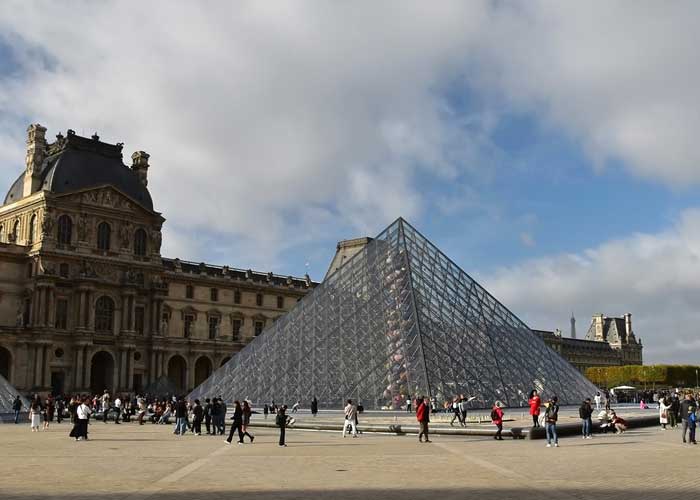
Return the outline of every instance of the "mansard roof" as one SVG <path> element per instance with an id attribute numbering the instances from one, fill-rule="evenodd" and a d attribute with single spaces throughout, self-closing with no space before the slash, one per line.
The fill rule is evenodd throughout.
<path id="1" fill-rule="evenodd" d="M 290 286 L 303 289 L 316 287 L 318 283 L 312 281 L 307 274 L 304 278 L 278 275 L 270 272 L 266 273 L 250 270 L 246 270 L 234 268 L 227 266 L 217 266 L 203 263 L 197 263 L 178 259 L 164 258 L 162 260 L 164 268 L 169 271 L 187 273 L 210 278 L 229 278 L 233 280 L 248 281 L 259 284 L 266 284 L 280 286 Z"/>
<path id="2" fill-rule="evenodd" d="M 113 186 L 150 211 L 153 211 L 153 202 L 147 187 L 140 181 L 136 173 L 122 162 L 122 143 L 110 144 L 100 141 L 97 135 L 91 138 L 81 137 L 70 129 L 65 137 L 59 134 L 56 141 L 48 147 L 47 156 L 41 167 L 41 189 L 50 192 L 60 194 L 72 192 L 103 185 Z M 24 174 L 23 172 L 10 188 L 4 200 L 4 204 L 13 203 L 23 198 Z"/>

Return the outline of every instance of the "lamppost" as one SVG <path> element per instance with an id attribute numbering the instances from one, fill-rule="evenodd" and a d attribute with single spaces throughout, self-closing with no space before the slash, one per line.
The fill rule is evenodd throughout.
<path id="1" fill-rule="evenodd" d="M 694 370 L 696 371 L 696 388 L 697 390 L 700 385 L 698 383 L 698 369 Z"/>

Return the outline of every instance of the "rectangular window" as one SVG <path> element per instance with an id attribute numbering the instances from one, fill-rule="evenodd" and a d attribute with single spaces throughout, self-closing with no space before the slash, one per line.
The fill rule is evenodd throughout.
<path id="1" fill-rule="evenodd" d="M 235 290 L 234 293 L 234 304 L 240 304 L 241 302 L 241 293 L 239 290 Z"/>
<path id="2" fill-rule="evenodd" d="M 192 332 L 194 321 L 194 316 L 192 315 L 185 315 L 184 318 L 184 337 L 186 338 L 190 338 L 192 334 Z"/>
<path id="3" fill-rule="evenodd" d="M 211 288 L 210 291 L 210 295 L 211 301 L 215 301 L 214 302 L 218 301 L 218 289 L 214 288 Z"/>
<path id="4" fill-rule="evenodd" d="M 277 299 L 277 308 L 279 309 L 283 309 L 284 307 L 284 297 L 282 296 L 278 296 Z"/>
<path id="5" fill-rule="evenodd" d="M 254 330 L 254 334 L 256 337 L 260 335 L 262 332 L 264 327 L 264 323 L 261 321 L 256 321 L 255 323 Z"/>
<path id="6" fill-rule="evenodd" d="M 56 329 L 65 330 L 67 329 L 68 309 L 68 301 L 65 299 L 58 299 L 56 302 L 56 318 L 55 327 Z"/>
<path id="7" fill-rule="evenodd" d="M 145 310 L 144 307 L 138 306 L 135 309 L 135 331 L 139 334 L 143 335 L 144 331 Z"/>
<path id="8" fill-rule="evenodd" d="M 209 320 L 209 339 L 216 339 L 218 336 L 219 322 L 219 318 L 217 317 L 210 317 Z"/>
<path id="9" fill-rule="evenodd" d="M 59 273 L 60 277 L 64 278 L 68 278 L 69 277 L 70 267 L 68 263 L 61 263 L 59 266 Z"/>
<path id="10" fill-rule="evenodd" d="M 234 319 L 232 322 L 232 338 L 235 342 L 236 341 L 240 339 L 240 333 L 242 325 L 242 320 L 240 319 Z"/>
<path id="11" fill-rule="evenodd" d="M 194 298 L 194 287 L 191 285 L 187 285 L 186 288 L 186 298 L 190 299 Z"/>
<path id="12" fill-rule="evenodd" d="M 257 294 L 256 297 L 256 305 L 258 306 L 262 306 L 263 304 L 263 295 L 261 294 Z"/>

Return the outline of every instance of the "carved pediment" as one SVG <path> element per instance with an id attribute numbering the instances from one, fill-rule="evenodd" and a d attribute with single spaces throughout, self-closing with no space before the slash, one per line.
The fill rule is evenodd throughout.
<path id="1" fill-rule="evenodd" d="M 70 194 L 60 197 L 70 202 L 86 206 L 91 206 L 116 210 L 132 213 L 136 211 L 152 214 L 153 212 L 145 209 L 136 202 L 112 186 L 103 186 L 85 190 Z"/>

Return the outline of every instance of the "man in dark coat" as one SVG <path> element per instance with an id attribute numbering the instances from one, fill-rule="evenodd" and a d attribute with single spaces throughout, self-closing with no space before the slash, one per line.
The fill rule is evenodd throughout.
<path id="1" fill-rule="evenodd" d="M 205 424 L 206 430 L 206 434 L 211 434 L 212 409 L 212 405 L 209 397 L 205 399 L 204 414 Z"/>

